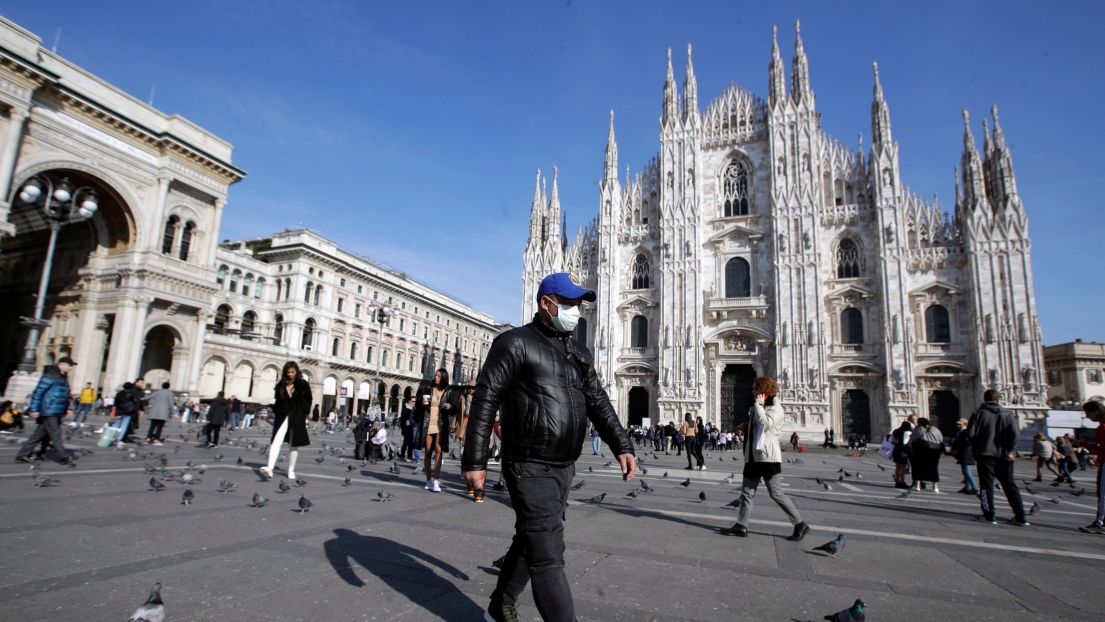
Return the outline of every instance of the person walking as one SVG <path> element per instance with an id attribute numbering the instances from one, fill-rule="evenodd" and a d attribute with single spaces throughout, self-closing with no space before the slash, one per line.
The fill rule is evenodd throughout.
<path id="1" fill-rule="evenodd" d="M 416 427 L 414 423 L 414 411 L 416 399 L 413 395 L 408 398 L 403 406 L 402 413 L 399 420 L 399 425 L 402 438 L 402 444 L 400 450 L 400 459 L 405 462 L 410 462 L 414 459 Z"/>
<path id="2" fill-rule="evenodd" d="M 908 489 L 909 485 L 905 484 L 905 476 L 909 468 L 910 460 L 910 439 L 916 419 L 915 415 L 909 415 L 891 435 L 894 446 L 892 457 L 895 467 L 893 477 L 896 488 Z"/>
<path id="3" fill-rule="evenodd" d="M 228 423 L 230 408 L 230 403 L 224 396 L 224 392 L 220 391 L 215 398 L 211 401 L 207 416 L 207 423 L 204 429 L 204 435 L 207 441 L 207 448 L 216 448 L 219 444 L 220 431 Z"/>
<path id="4" fill-rule="evenodd" d="M 1057 468 L 1056 461 L 1054 455 L 1054 445 L 1043 432 L 1034 434 L 1032 455 L 1036 456 L 1036 476 L 1034 481 L 1041 482 L 1042 467 L 1046 467 L 1057 476 L 1057 481 L 1062 481 L 1062 477 Z"/>
<path id="5" fill-rule="evenodd" d="M 1014 480 L 1014 467 L 1015 449 L 1018 438 L 1018 428 L 1014 416 L 1001 405 L 1002 394 L 998 391 L 991 389 L 984 392 L 984 402 L 971 417 L 968 424 L 968 434 L 972 447 L 972 452 L 978 466 L 980 485 L 980 498 L 982 514 L 980 521 L 996 524 L 993 495 L 995 477 L 1001 485 L 1014 516 L 1008 523 L 1018 526 L 1028 526 L 1021 495 Z"/>
<path id="6" fill-rule="evenodd" d="M 295 467 L 299 453 L 299 448 L 310 444 L 306 425 L 307 417 L 311 410 L 313 398 L 309 383 L 303 377 L 296 362 L 290 361 L 284 365 L 281 375 L 274 388 L 273 419 L 273 435 L 270 443 L 267 466 L 258 469 L 261 474 L 271 479 L 282 445 L 286 440 L 290 447 L 287 476 L 295 479 Z M 319 406 L 315 405 L 315 414 Z"/>
<path id="7" fill-rule="evenodd" d="M 171 418 L 174 407 L 175 394 L 170 390 L 170 382 L 162 382 L 161 389 L 151 392 L 147 415 L 150 423 L 145 442 L 158 446 L 163 445 L 162 434 L 163 428 L 167 420 Z"/>
<path id="8" fill-rule="evenodd" d="M 97 401 L 98 395 L 90 381 L 81 392 L 73 420 L 70 425 L 75 428 L 79 427 L 83 427 L 88 415 L 93 410 L 93 404 Z"/>
<path id="9" fill-rule="evenodd" d="M 1094 521 L 1088 526 L 1079 528 L 1080 532 L 1105 535 L 1105 486 L 1105 480 L 1102 476 L 1102 468 L 1105 463 L 1105 403 L 1094 400 L 1083 403 L 1083 411 L 1088 419 L 1098 424 L 1093 435 L 1097 445 L 1096 457 L 1091 457 L 1088 461 L 1091 467 L 1097 468 L 1096 484 L 1097 496 L 1097 510 Z"/>
<path id="10" fill-rule="evenodd" d="M 240 424 L 242 413 L 242 402 L 235 396 L 233 394 L 229 400 L 230 410 L 230 430 L 237 430 Z"/>
<path id="11" fill-rule="evenodd" d="M 134 406 L 134 411 L 125 436 L 130 439 L 139 432 L 139 421 L 141 416 L 145 414 L 145 411 L 149 398 L 146 393 L 145 382 L 145 378 L 138 378 L 133 382 L 131 391 L 133 396 Z"/>
<path id="12" fill-rule="evenodd" d="M 960 466 L 964 479 L 964 486 L 958 493 L 975 495 L 979 492 L 977 483 L 972 473 L 971 466 L 975 464 L 975 460 L 971 452 L 971 446 L 966 431 L 969 420 L 961 418 L 956 423 L 957 431 L 951 445 L 951 452 Z"/>
<path id="13" fill-rule="evenodd" d="M 590 431 L 591 444 L 594 457 L 595 456 L 599 456 L 601 452 L 601 438 L 596 427 L 592 424 Z"/>
<path id="14" fill-rule="evenodd" d="M 47 366 L 31 394 L 27 413 L 30 418 L 37 420 L 38 426 L 16 454 L 15 462 L 32 463 L 31 455 L 35 447 L 49 439 L 61 457 L 59 461 L 64 465 L 73 461 L 65 447 L 61 430 L 60 420 L 71 413 L 70 404 L 71 399 L 67 373 L 77 364 L 69 357 L 62 357 L 56 364 Z"/>
<path id="15" fill-rule="evenodd" d="M 120 434 L 117 442 L 124 443 L 134 442 L 129 435 L 132 429 L 131 423 L 137 418 L 138 414 L 139 404 L 136 400 L 135 396 L 133 383 L 125 382 L 121 390 L 116 393 L 114 400 L 114 410 L 115 420 L 118 424 L 120 428 Z"/>
<path id="16" fill-rule="evenodd" d="M 1059 469 L 1061 478 L 1052 483 L 1052 486 L 1057 486 L 1064 482 L 1072 485 L 1075 483 L 1071 475 L 1072 469 L 1077 468 L 1078 464 L 1073 447 L 1068 436 L 1064 435 L 1056 439 L 1055 452 L 1057 455 L 1056 459 Z"/>
<path id="17" fill-rule="evenodd" d="M 416 439 L 416 445 L 424 448 L 425 474 L 427 481 L 424 489 L 434 492 L 441 492 L 439 480 L 444 453 L 449 451 L 449 438 L 455 427 L 455 417 L 460 414 L 461 400 L 460 392 L 449 386 L 449 376 L 447 370 L 441 368 L 434 373 L 432 386 L 420 390 L 417 402 L 419 410 L 414 417 L 419 423 L 420 438 Z M 470 489 L 469 494 L 474 494 L 474 490 Z"/>
<path id="18" fill-rule="evenodd" d="M 913 482 L 912 491 L 919 491 L 924 482 L 931 482 L 933 486 L 933 492 L 939 495 L 939 461 L 943 451 L 943 436 L 939 429 L 932 425 L 930 420 L 922 417 L 918 421 L 918 426 L 911 436 L 911 462 Z"/>
<path id="19" fill-rule="evenodd" d="M 567 273 L 555 273 L 545 277 L 537 290 L 538 311 L 530 323 L 503 333 L 494 340 L 481 371 L 471 411 L 462 469 L 468 484 L 482 498 L 485 481 L 489 441 L 497 410 L 500 414 L 502 472 L 516 517 L 514 538 L 506 554 L 484 618 L 487 622 L 519 620 L 515 602 L 530 582 L 536 607 L 545 622 L 572 622 L 576 619 L 570 585 L 564 571 L 564 515 L 577 460 L 582 454 L 588 419 L 617 459 L 625 482 L 632 480 L 637 470 L 633 445 L 599 381 L 591 351 L 573 337 L 583 301 L 595 302 L 597 294 L 576 284 Z"/>
<path id="20" fill-rule="evenodd" d="M 760 482 L 764 483 L 770 497 L 786 514 L 794 526 L 793 532 L 787 539 L 793 541 L 801 541 L 811 529 L 802 519 L 798 510 L 779 485 L 781 479 L 781 452 L 778 435 L 784 419 L 784 411 L 778 399 L 778 386 L 775 380 L 767 377 L 757 377 L 753 383 L 754 404 L 751 410 L 749 423 L 741 425 L 747 428 L 744 451 L 745 461 L 737 522 L 730 527 L 719 530 L 722 535 L 748 537 L 748 524 L 753 505 L 753 500 Z"/>
<path id="21" fill-rule="evenodd" d="M 464 448 L 464 437 L 466 432 L 471 401 L 475 391 L 476 381 L 472 379 L 468 384 L 464 386 L 460 401 L 460 408 L 459 421 L 455 426 L 456 431 L 455 435 L 462 455 Z"/>
<path id="22" fill-rule="evenodd" d="M 794 451 L 797 452 L 799 451 L 799 437 L 797 432 L 792 432 L 790 439 L 790 443 Z"/>

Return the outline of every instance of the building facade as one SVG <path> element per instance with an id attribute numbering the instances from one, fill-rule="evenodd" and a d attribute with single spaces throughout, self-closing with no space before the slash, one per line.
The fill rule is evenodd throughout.
<path id="1" fill-rule="evenodd" d="M 195 392 L 202 398 L 213 397 L 219 390 L 253 403 L 269 403 L 280 369 L 287 360 L 297 360 L 324 411 L 364 412 L 376 398 L 387 412 L 399 412 L 400 400 L 410 396 L 437 368 L 446 368 L 455 384 L 475 378 L 496 330 L 492 317 L 399 273 L 340 249 L 336 244 L 308 230 L 298 229 L 248 241 L 225 243 L 217 250 L 214 271 L 215 294 L 211 303 L 204 348 L 204 358 Z M 395 310 L 383 321 L 382 307 Z"/>
<path id="2" fill-rule="evenodd" d="M 788 429 L 808 439 L 831 428 L 838 434 L 877 438 L 910 414 L 932 417 L 946 433 L 979 402 L 984 388 L 999 388 L 1022 418 L 1037 418 L 1046 402 L 1041 337 L 1034 296 L 1026 213 L 1017 191 L 1011 156 L 994 108 L 992 131 L 985 119 L 983 151 L 978 152 L 967 114 L 953 215 L 903 185 L 896 142 L 892 139 L 889 109 L 875 68 L 870 147 L 849 147 L 822 132 L 801 35 L 797 33 L 788 87 L 777 38 L 773 41 L 766 101 L 733 84 L 701 110 L 689 47 L 681 95 L 669 56 L 656 155 L 635 174 L 620 177 L 612 111 L 596 218 L 569 243 L 564 234 L 555 173 L 550 194 L 538 172 L 524 263 L 523 320 L 533 315 L 537 283 L 547 272 L 567 269 L 599 293 L 598 302 L 585 308 L 580 334 L 594 351 L 601 378 L 627 423 L 679 419 L 688 412 L 728 428 L 748 418 L 753 377 L 764 374 L 779 378 Z"/>
<path id="3" fill-rule="evenodd" d="M 457 381 L 473 378 L 496 328 L 491 317 L 398 273 L 347 252 L 310 231 L 296 230 L 244 242 L 217 244 L 228 188 L 246 175 L 231 163 L 231 144 L 176 115 L 166 115 L 42 47 L 39 37 L 0 17 L 0 293 L 7 303 L 0 311 L 0 373 L 6 399 L 25 398 L 43 367 L 66 355 L 78 361 L 69 380 L 74 388 L 89 382 L 109 394 L 140 375 L 155 385 L 166 380 L 177 390 L 206 399 L 223 390 L 248 402 L 269 403 L 279 368 L 288 360 L 298 360 L 323 406 L 363 410 L 373 394 L 391 409 L 437 366 L 448 368 Z M 41 207 L 22 201 L 20 189 L 33 179 L 93 192 L 100 207 L 90 219 L 78 218 L 61 226 L 44 304 L 44 328 L 33 348 L 36 369 L 28 373 L 17 372 L 30 329 L 20 319 L 31 316 L 46 257 L 50 225 Z M 381 328 L 371 309 L 390 303 L 397 311 Z"/>
<path id="4" fill-rule="evenodd" d="M 1086 401 L 1092 400 L 1105 401 L 1105 344 L 1086 342 L 1079 340 L 1072 342 L 1043 347 L 1048 389 L 1048 404 L 1053 408 L 1074 408 Z"/>

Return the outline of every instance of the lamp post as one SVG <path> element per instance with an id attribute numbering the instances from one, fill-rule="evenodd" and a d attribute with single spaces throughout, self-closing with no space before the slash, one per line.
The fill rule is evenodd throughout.
<path id="1" fill-rule="evenodd" d="M 375 377 L 375 382 L 377 390 L 376 395 L 379 396 L 380 378 L 380 371 L 382 359 L 382 333 L 385 326 L 391 318 L 397 315 L 395 308 L 388 304 L 384 304 L 378 308 L 374 304 L 369 306 L 367 310 L 369 314 L 375 321 L 379 323 L 379 328 L 377 334 L 377 350 L 376 355 L 377 359 Z"/>
<path id="2" fill-rule="evenodd" d="M 22 317 L 21 322 L 30 328 L 21 362 L 17 370 L 31 374 L 35 369 L 35 357 L 40 331 L 50 323 L 42 318 L 58 234 L 62 226 L 71 222 L 90 219 L 98 209 L 98 201 L 94 190 L 86 185 L 72 190 L 68 177 L 64 177 L 57 183 L 47 175 L 38 175 L 25 182 L 18 195 L 19 202 L 44 210 L 50 229 L 50 234 L 45 261 L 39 286 L 33 317 Z"/>

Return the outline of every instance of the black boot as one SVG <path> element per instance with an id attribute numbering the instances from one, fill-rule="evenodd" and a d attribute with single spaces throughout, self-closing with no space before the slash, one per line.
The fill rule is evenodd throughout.
<path id="1" fill-rule="evenodd" d="M 734 524 L 732 527 L 719 529 L 719 534 L 729 536 L 748 537 L 748 532 L 747 528 L 739 524 Z"/>
<path id="2" fill-rule="evenodd" d="M 791 536 L 787 537 L 787 540 L 792 541 L 801 541 L 809 533 L 810 529 L 808 525 L 804 522 L 802 522 L 794 526 L 794 530 Z"/>

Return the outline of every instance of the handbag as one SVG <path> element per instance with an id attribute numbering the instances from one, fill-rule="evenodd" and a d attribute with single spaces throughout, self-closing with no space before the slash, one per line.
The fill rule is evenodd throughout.
<path id="1" fill-rule="evenodd" d="M 878 451 L 879 455 L 880 455 L 887 459 L 892 459 L 895 447 L 894 443 L 888 439 L 882 441 L 882 442 Z"/>
<path id="2" fill-rule="evenodd" d="M 121 429 L 110 425 L 108 425 L 103 428 L 99 439 L 97 442 L 98 447 L 105 448 L 111 446 L 115 442 L 119 435 Z"/>

